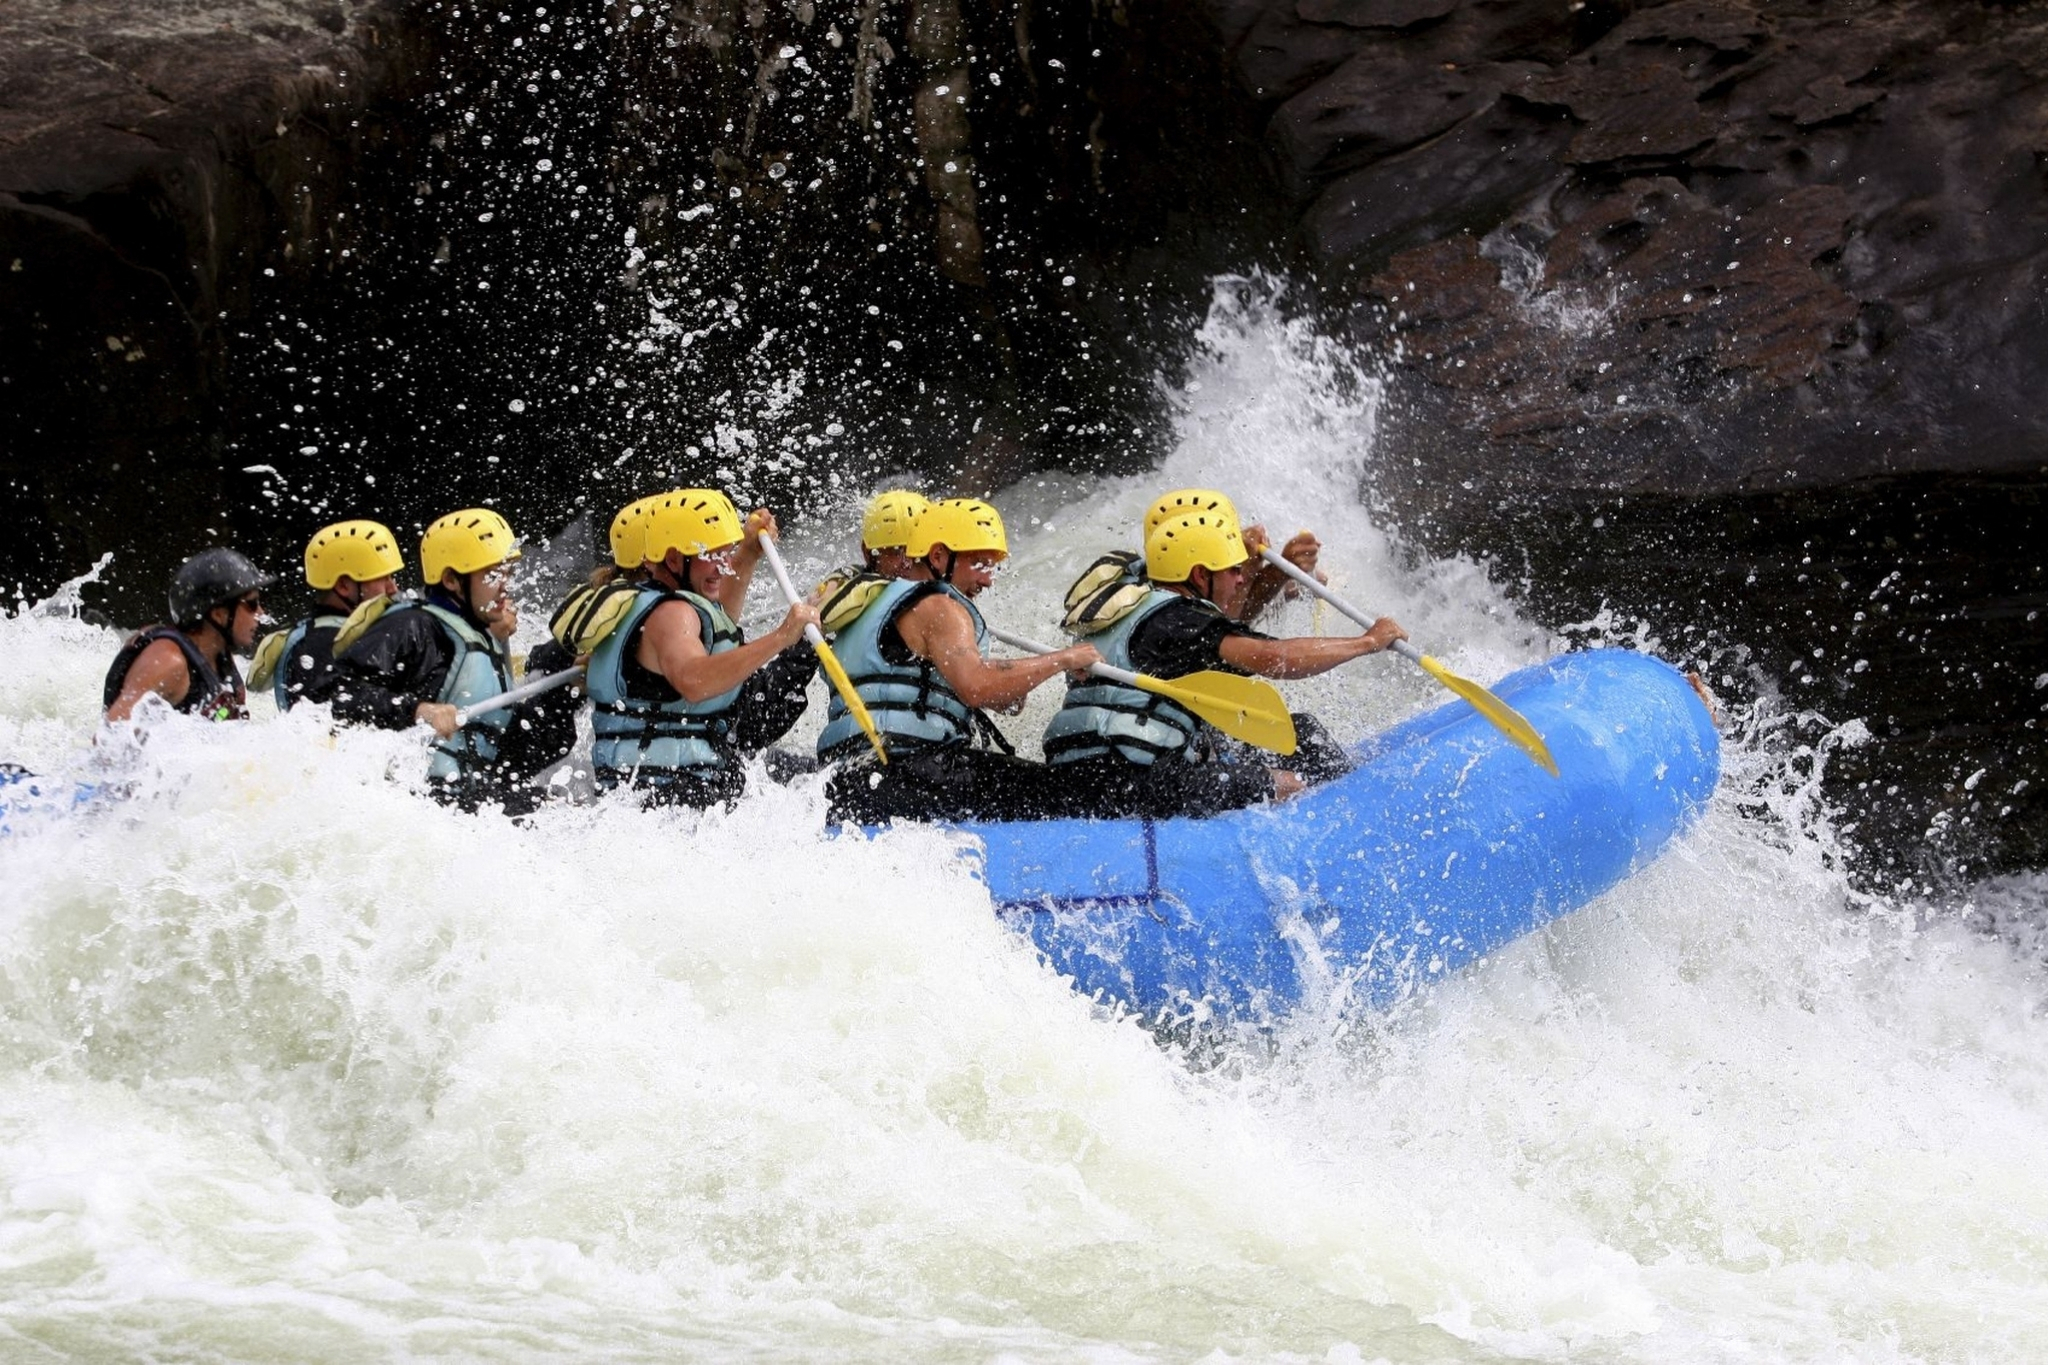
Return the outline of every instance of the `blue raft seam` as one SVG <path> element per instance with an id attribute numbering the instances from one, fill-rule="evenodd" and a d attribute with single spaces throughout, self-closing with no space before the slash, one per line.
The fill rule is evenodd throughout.
<path id="1" fill-rule="evenodd" d="M 1143 910 L 1164 922 L 1156 908 L 1161 896 L 1156 822 L 1148 817 L 1141 820 L 1147 881 L 1147 889 L 1142 893 L 1127 893 L 1099 896 L 1072 896 L 1047 893 L 1030 899 L 996 900 L 993 908 L 1000 914 L 1033 913 L 1050 913 L 1104 909 L 1132 909 Z"/>

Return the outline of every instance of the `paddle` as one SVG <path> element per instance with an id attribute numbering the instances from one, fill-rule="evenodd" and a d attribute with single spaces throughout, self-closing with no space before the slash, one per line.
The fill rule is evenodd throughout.
<path id="1" fill-rule="evenodd" d="M 1263 680 L 1214 671 L 1202 671 L 1168 681 L 1099 663 L 1090 667 L 1090 673 L 1170 699 L 1223 732 L 1252 745 L 1288 756 L 1296 751 L 1297 739 L 1293 720 L 1277 690 Z M 991 636 L 1018 649 L 1037 654 L 1055 653 L 1054 648 L 991 628 Z"/>
<path id="2" fill-rule="evenodd" d="M 508 707 L 553 690 L 583 677 L 585 672 L 584 665 L 579 665 L 530 680 L 504 692 L 472 703 L 457 712 L 458 725 L 467 725 L 472 718 L 504 707 Z"/>
<path id="3" fill-rule="evenodd" d="M 1449 689 L 1472 705 L 1480 714 L 1554 777 L 1561 774 L 1543 739 L 1527 720 L 1483 687 L 1454 674 L 1438 661 L 1420 652 L 1408 642 L 1397 640 L 1391 646 L 1392 650 L 1416 664 Z M 1371 628 L 1373 620 L 1268 546 L 1259 551 L 1261 558 L 1367 630 Z"/>
<path id="4" fill-rule="evenodd" d="M 811 644 L 832 685 L 869 740 L 880 762 L 886 765 L 888 758 L 883 740 L 870 714 L 842 665 L 815 625 L 805 627 L 805 637 Z M 762 533 L 758 539 L 771 570 L 788 604 L 793 607 L 802 600 L 796 591 L 772 537 Z"/>

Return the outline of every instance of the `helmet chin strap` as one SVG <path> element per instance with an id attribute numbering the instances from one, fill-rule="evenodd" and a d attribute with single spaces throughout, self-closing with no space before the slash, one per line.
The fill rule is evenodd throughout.
<path id="1" fill-rule="evenodd" d="M 682 555 L 680 569 L 671 569 L 666 553 L 660 561 L 656 561 L 653 573 L 656 582 L 671 591 L 694 591 L 691 582 L 691 567 L 694 561 L 694 556 Z"/>
<path id="2" fill-rule="evenodd" d="M 488 634 L 488 627 L 473 603 L 473 577 L 469 574 L 457 573 L 461 586 L 459 591 L 450 591 L 445 584 L 445 573 L 455 570 L 444 570 L 444 581 L 432 585 L 444 596 L 454 600 L 465 619 Z"/>
<path id="3" fill-rule="evenodd" d="M 233 629 L 238 608 L 232 601 L 227 607 L 227 622 L 223 625 L 215 621 L 214 612 L 222 609 L 218 605 L 209 609 L 201 619 L 201 624 L 215 632 L 220 639 L 221 647 L 213 659 L 217 671 L 224 676 L 226 671 L 225 665 L 234 655 Z"/>

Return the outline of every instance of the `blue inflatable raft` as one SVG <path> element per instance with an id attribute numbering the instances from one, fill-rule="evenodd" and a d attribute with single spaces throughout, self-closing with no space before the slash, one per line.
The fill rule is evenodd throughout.
<path id="1" fill-rule="evenodd" d="M 1562 656 L 1513 674 L 1493 689 L 1543 735 L 1563 774 L 1553 779 L 1462 700 L 1398 725 L 1361 746 L 1357 770 L 1286 803 L 1202 820 L 1061 821 L 967 826 L 985 845 L 984 875 L 999 912 L 1027 934 L 1081 992 L 1121 1002 L 1150 1020 L 1269 1020 L 1333 996 L 1381 1006 L 1583 905 L 1652 860 L 1705 808 L 1719 776 L 1718 738 L 1706 706 L 1683 677 L 1661 661 L 1619 649 Z"/>

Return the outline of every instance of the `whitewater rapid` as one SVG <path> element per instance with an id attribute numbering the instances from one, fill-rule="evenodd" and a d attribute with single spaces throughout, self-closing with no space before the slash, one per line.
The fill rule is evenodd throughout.
<path id="1" fill-rule="evenodd" d="M 77 814 L 24 817 L 0 847 L 0 1360 L 829 1359 L 888 1361 L 2000 1361 L 2048 1358 L 2048 1039 L 2042 954 L 1954 904 L 1855 892 L 1812 770 L 1854 727 L 1811 735 L 1764 706 L 1734 711 L 1716 805 L 1664 859 L 1596 903 L 1385 1014 L 1339 1009 L 1241 1034 L 1165 1039 L 1076 995 L 992 916 L 966 840 L 931 828 L 828 838 L 817 783 L 763 788 L 729 813 L 642 812 L 620 803 L 550 807 L 526 824 L 450 812 L 419 795 L 417 737 L 332 731 L 311 711 L 219 728 L 166 719 L 140 745 L 92 744 L 101 676 L 119 640 L 54 601 L 0 618 L 0 755 L 61 780 L 121 781 L 133 794 Z M 1277 535 L 1313 526 L 1347 595 L 1397 618 L 1461 674 L 1487 680 L 1556 649 L 1465 561 L 1420 560 L 1364 514 L 1377 386 L 1256 290 L 1225 286 L 1175 402 L 1174 453 L 1142 479 L 1039 477 L 1000 495 L 1017 554 L 984 602 L 996 623 L 1048 637 L 1066 579 L 1098 551 L 1119 546 L 1156 490 L 1187 483 L 1223 486 Z M 1287 691 L 1350 739 L 1439 701 L 1432 682 L 1384 655 Z M 788 546 L 800 579 L 848 558 L 852 543 L 808 522 Z M 2039 923 L 2043 883 L 2024 876 L 1984 889 L 2005 924 Z M 1341 628 L 1294 603 L 1282 629 Z M 1035 736 L 1047 702 L 1008 727 Z"/>

